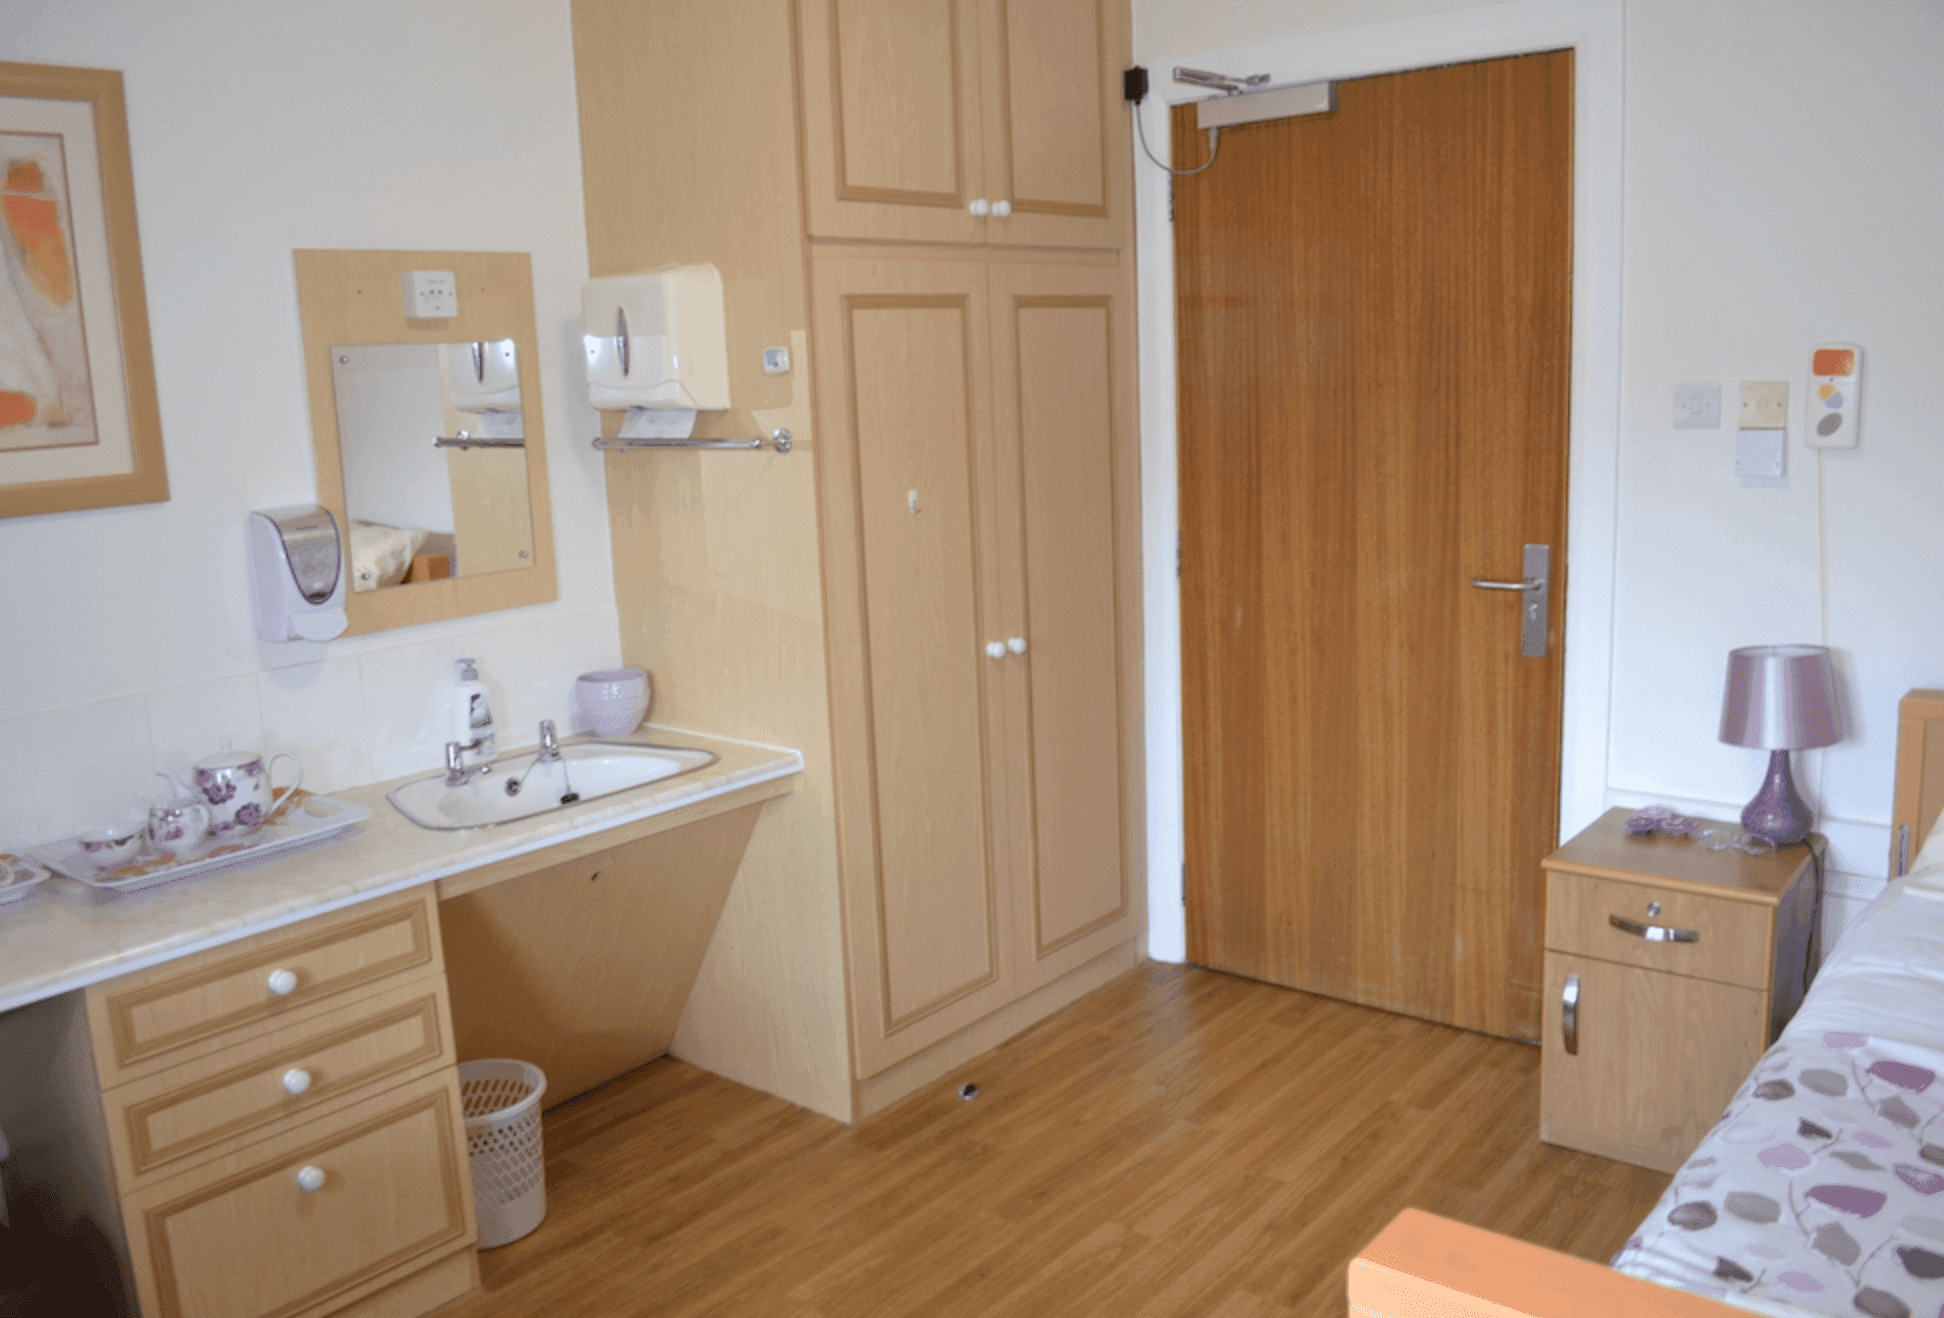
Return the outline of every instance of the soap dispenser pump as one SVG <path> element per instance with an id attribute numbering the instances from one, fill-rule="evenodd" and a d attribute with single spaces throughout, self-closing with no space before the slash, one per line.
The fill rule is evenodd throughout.
<path id="1" fill-rule="evenodd" d="M 452 740 L 461 747 L 462 763 L 488 763 L 495 755 L 495 736 L 493 719 L 486 687 L 480 677 L 474 659 L 461 658 L 456 661 L 458 676 L 454 695 Z"/>

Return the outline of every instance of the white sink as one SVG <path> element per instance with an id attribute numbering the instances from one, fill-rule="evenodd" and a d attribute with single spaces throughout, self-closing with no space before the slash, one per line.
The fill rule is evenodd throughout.
<path id="1" fill-rule="evenodd" d="M 704 750 L 596 741 L 561 745 L 561 762 L 535 766 L 532 752 L 502 757 L 491 769 L 458 786 L 447 783 L 444 772 L 402 784 L 387 793 L 387 799 L 413 823 L 431 830 L 457 830 L 500 824 L 554 811 L 686 773 L 713 762 L 717 756 Z"/>

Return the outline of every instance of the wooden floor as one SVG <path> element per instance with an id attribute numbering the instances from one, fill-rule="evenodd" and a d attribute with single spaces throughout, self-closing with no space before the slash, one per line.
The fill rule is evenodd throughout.
<path id="1" fill-rule="evenodd" d="M 481 1255 L 485 1289 L 441 1315 L 928 1315 L 1197 1315 L 1206 1318 L 1345 1314 L 1344 1265 L 1401 1207 L 1415 1206 L 1604 1262 L 1666 1187 L 1666 1176 L 1537 1143 L 1538 1049 L 1198 969 L 1148 964 L 926 1090 L 850 1129 L 671 1059 L 653 1063 L 547 1115 L 549 1218 L 530 1238 Z M 981 1088 L 973 1102 L 955 1097 L 963 1080 Z"/>

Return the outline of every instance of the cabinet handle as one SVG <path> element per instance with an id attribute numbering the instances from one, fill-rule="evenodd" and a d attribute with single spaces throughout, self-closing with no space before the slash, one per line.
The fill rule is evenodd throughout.
<path id="1" fill-rule="evenodd" d="M 322 1169 L 314 1165 L 305 1165 L 296 1174 L 295 1180 L 299 1189 L 306 1193 L 314 1193 L 325 1185 L 328 1179 L 327 1173 Z"/>
<path id="2" fill-rule="evenodd" d="M 1012 207 L 1008 200 L 1001 199 L 993 202 L 991 206 L 991 214 L 998 218 L 1008 218 L 1012 212 Z"/>
<path id="3" fill-rule="evenodd" d="M 307 1070 L 300 1068 L 292 1068 L 284 1073 L 281 1079 L 282 1086 L 287 1093 L 294 1096 L 302 1094 L 310 1088 L 313 1082 L 313 1077 Z"/>
<path id="4" fill-rule="evenodd" d="M 1005 657 L 1007 650 L 1006 642 L 994 640 L 988 643 L 985 648 L 985 652 L 988 657 L 996 660 Z"/>
<path id="5" fill-rule="evenodd" d="M 1027 640 L 1022 636 L 1016 636 L 1009 639 L 1005 645 L 1005 649 L 1016 655 L 1024 654 L 1027 649 Z"/>
<path id="6" fill-rule="evenodd" d="M 991 212 L 992 208 L 987 199 L 979 198 L 969 202 L 968 209 L 973 216 L 983 218 Z"/>
<path id="7" fill-rule="evenodd" d="M 298 983 L 298 979 L 295 973 L 287 969 L 272 970 L 267 977 L 266 984 L 270 992 L 278 996 L 287 996 L 296 990 Z"/>
<path id="8" fill-rule="evenodd" d="M 1576 1055 L 1578 1051 L 1578 1028 L 1577 1013 L 1580 996 L 1580 977 L 1576 972 L 1567 976 L 1562 997 L 1562 1008 L 1561 1017 L 1564 1048 L 1569 1055 Z"/>
<path id="9" fill-rule="evenodd" d="M 1699 931 L 1673 928 L 1668 926 L 1645 924 L 1610 914 L 1608 920 L 1611 926 L 1631 935 L 1653 942 L 1699 943 L 1701 936 Z"/>

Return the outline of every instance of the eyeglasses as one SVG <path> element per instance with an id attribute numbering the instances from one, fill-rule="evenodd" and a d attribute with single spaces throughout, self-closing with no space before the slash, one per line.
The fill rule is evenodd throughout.
<path id="1" fill-rule="evenodd" d="M 1720 828 L 1703 830 L 1696 839 L 1702 848 L 1712 851 L 1736 849 L 1753 858 L 1775 853 L 1776 845 L 1768 839 L 1740 830 Z"/>

